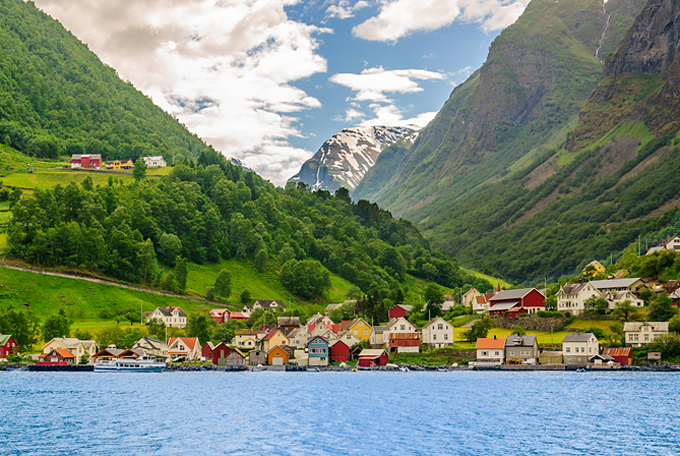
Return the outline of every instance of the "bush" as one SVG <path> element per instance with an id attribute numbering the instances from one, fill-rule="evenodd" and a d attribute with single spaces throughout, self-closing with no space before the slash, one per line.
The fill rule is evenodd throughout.
<path id="1" fill-rule="evenodd" d="M 562 318 L 563 314 L 557 311 L 537 311 L 536 315 L 541 318 Z"/>

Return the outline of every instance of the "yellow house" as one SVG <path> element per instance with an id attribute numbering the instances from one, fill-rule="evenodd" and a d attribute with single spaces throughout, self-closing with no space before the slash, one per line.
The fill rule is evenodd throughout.
<path id="1" fill-rule="evenodd" d="M 596 275 L 603 274 L 607 271 L 606 270 L 605 267 L 600 264 L 596 259 L 585 266 L 583 270 L 583 274 L 587 274 L 591 276 L 591 277 Z M 594 268 L 590 271 L 589 269 L 590 267 Z"/>
<path id="2" fill-rule="evenodd" d="M 372 328 L 370 324 L 361 318 L 356 318 L 343 325 L 341 329 L 345 330 L 349 330 L 351 334 L 369 343 L 372 330 Z"/>
<path id="3" fill-rule="evenodd" d="M 289 346 L 290 344 L 289 338 L 279 329 L 274 329 L 268 334 L 263 339 L 263 350 L 268 352 L 272 348 L 276 346 Z"/>
<path id="4" fill-rule="evenodd" d="M 121 166 L 121 162 L 119 160 L 115 160 L 113 161 L 107 161 L 106 164 L 105 168 L 108 170 L 119 170 Z"/>
<path id="5" fill-rule="evenodd" d="M 134 169 L 134 164 L 129 158 L 126 163 L 121 161 L 121 166 L 120 164 L 121 169 Z"/>

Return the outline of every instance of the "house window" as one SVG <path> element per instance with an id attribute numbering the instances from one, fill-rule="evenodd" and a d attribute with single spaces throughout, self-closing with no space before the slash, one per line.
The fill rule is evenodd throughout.
<path id="1" fill-rule="evenodd" d="M 488 356 L 488 352 L 486 351 L 482 351 L 482 356 Z"/>
<path id="2" fill-rule="evenodd" d="M 356 328 L 354 331 L 354 335 L 358 336 L 358 331 Z"/>
<path id="3" fill-rule="evenodd" d="M 570 353 L 570 347 L 566 347 L 566 353 Z"/>
<path id="4" fill-rule="evenodd" d="M 499 351 L 496 351 L 495 354 L 496 356 L 500 356 Z"/>
<path id="5" fill-rule="evenodd" d="M 432 340 L 436 340 L 436 334 L 433 334 L 432 338 L 434 339 Z"/>
<path id="6" fill-rule="evenodd" d="M 649 334 L 644 334 L 644 339 L 645 341 L 649 341 Z"/>
<path id="7" fill-rule="evenodd" d="M 364 331 L 364 335 L 368 335 L 368 331 L 366 328 Z"/>
<path id="8" fill-rule="evenodd" d="M 443 324 L 438 324 L 438 329 L 441 330 L 443 329 Z"/>
<path id="9" fill-rule="evenodd" d="M 448 334 L 444 334 L 444 340 L 448 340 Z"/>
<path id="10" fill-rule="evenodd" d="M 401 331 L 405 330 L 405 325 L 400 325 L 400 330 L 403 330 Z"/>

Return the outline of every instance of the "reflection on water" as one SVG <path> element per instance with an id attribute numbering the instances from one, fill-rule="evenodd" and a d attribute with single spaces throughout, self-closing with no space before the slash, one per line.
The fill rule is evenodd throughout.
<path id="1" fill-rule="evenodd" d="M 263 454 L 299 455 L 318 454 L 606 454 L 678 454 L 680 450 L 680 419 L 678 415 L 680 375 L 664 373 L 466 372 L 389 373 L 373 372 L 337 373 L 228 373 L 222 372 L 143 374 L 46 373 L 0 372 L 0 455 L 174 455 Z"/>

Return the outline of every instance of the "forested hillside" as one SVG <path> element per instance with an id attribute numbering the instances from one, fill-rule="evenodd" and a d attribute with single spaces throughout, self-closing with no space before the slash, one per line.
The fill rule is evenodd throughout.
<path id="1" fill-rule="evenodd" d="M 330 284 L 326 268 L 344 278 L 375 298 L 378 305 L 386 298 L 400 303 L 408 291 L 405 286 L 407 273 L 453 288 L 471 283 L 488 290 L 490 283 L 463 274 L 455 263 L 432 250 L 427 242 L 410 222 L 395 219 L 376 205 L 363 201 L 352 205 L 347 190 L 341 189 L 334 195 L 326 191 L 311 192 L 304 184 L 291 184 L 284 189 L 275 187 L 255 174 L 232 165 L 222 155 L 209 151 L 201 154 L 197 163 L 177 164 L 169 177 L 154 181 L 142 180 L 125 185 L 112 178 L 107 186 L 93 186 L 89 178 L 79 186 L 73 183 L 23 196 L 14 206 L 7 230 L 10 254 L 36 265 L 77 267 L 130 282 L 180 291 L 184 290 L 186 278 L 161 273 L 161 267 L 173 268 L 187 259 L 198 264 L 232 258 L 253 260 L 260 269 L 272 265 L 280 272 L 279 280 L 289 291 L 303 299 L 314 300 L 324 295 Z"/>
<path id="2" fill-rule="evenodd" d="M 37 9 L 33 3 L 20 0 L 0 0 L 0 141 L 30 155 L 55 159 L 60 155 L 78 153 L 101 153 L 104 159 L 127 158 L 134 160 L 143 155 L 162 155 L 170 162 L 175 155 L 196 157 L 207 146 L 175 119 L 163 111 L 129 83 L 123 82 L 112 68 L 105 65 L 84 44 L 79 41 L 58 22 Z"/>

